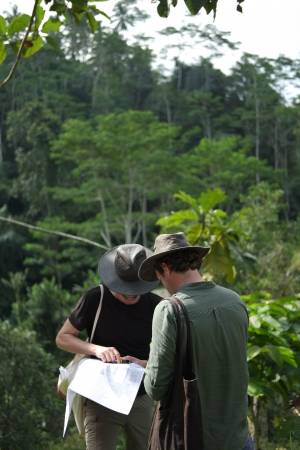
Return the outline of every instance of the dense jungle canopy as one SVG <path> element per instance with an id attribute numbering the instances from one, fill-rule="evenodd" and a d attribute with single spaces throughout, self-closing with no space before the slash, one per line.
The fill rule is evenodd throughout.
<path id="1" fill-rule="evenodd" d="M 68 355 L 55 348 L 54 339 L 58 329 L 84 290 L 98 283 L 97 261 L 106 248 L 126 242 L 138 242 L 150 247 L 159 231 L 185 231 L 191 243 L 209 244 L 212 250 L 203 268 L 204 275 L 238 291 L 248 305 L 250 316 L 249 354 L 250 381 L 249 390 L 249 416 L 261 449 L 269 450 L 280 447 L 297 450 L 300 436 L 299 412 L 297 405 L 300 388 L 299 356 L 300 246 L 300 104 L 296 89 L 288 99 L 284 94 L 286 85 L 296 86 L 300 78 L 300 60 L 264 58 L 253 54 L 243 54 L 228 75 L 216 68 L 215 60 L 229 49 L 238 48 L 227 33 L 221 33 L 212 25 L 197 30 L 191 25 L 181 30 L 166 29 L 165 33 L 181 33 L 181 55 L 186 45 L 204 42 L 211 51 L 206 58 L 199 53 L 196 63 L 188 64 L 176 57 L 170 76 L 156 64 L 156 55 L 148 49 L 145 35 L 128 44 L 123 31 L 143 19 L 143 11 L 120 8 L 117 3 L 112 18 L 114 27 L 97 27 L 92 34 L 87 23 L 67 20 L 62 28 L 51 29 L 53 40 L 45 43 L 42 51 L 21 60 L 14 77 L 0 89 L 0 284 L 1 288 L 0 321 L 0 372 L 0 450 L 37 450 L 44 447 L 53 450 L 74 450 L 83 445 L 74 431 L 64 443 L 61 439 L 64 404 L 54 394 L 58 366 L 68 360 Z M 9 51 L 0 67 L 0 80 L 4 79 L 16 58 Z M 10 218 L 39 228 L 31 229 L 9 222 Z"/>

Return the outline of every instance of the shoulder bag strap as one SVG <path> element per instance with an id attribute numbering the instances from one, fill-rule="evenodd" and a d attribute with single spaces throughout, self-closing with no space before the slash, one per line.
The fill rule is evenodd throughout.
<path id="1" fill-rule="evenodd" d="M 89 341 L 91 343 L 93 339 L 95 330 L 97 325 L 97 324 L 100 314 L 102 307 L 103 299 L 104 289 L 102 284 L 100 284 L 100 300 L 96 313 L 95 317 L 91 334 Z"/>
<path id="2" fill-rule="evenodd" d="M 176 355 L 176 362 L 177 360 L 175 372 L 177 377 L 181 377 L 184 367 L 185 359 L 186 355 L 187 343 L 187 337 L 188 331 L 186 322 L 185 317 L 182 313 L 182 309 L 177 298 L 173 296 L 169 299 L 173 309 L 176 321 L 177 327 Z"/>
<path id="3" fill-rule="evenodd" d="M 193 378 L 194 375 L 192 357 L 191 335 L 190 328 L 190 324 L 186 308 L 181 300 L 179 300 L 174 294 L 173 299 L 173 300 L 181 311 L 185 322 L 186 330 L 186 334 L 187 334 L 186 338 L 185 357 L 184 370 L 185 376 L 186 374 L 188 378 Z"/>

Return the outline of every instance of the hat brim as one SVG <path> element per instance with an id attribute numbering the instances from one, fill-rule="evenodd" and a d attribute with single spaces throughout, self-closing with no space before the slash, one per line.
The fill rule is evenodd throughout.
<path id="1" fill-rule="evenodd" d="M 197 251 L 202 258 L 204 258 L 210 250 L 210 247 L 192 246 L 185 247 L 181 247 L 152 255 L 145 259 L 141 265 L 139 271 L 139 278 L 144 281 L 152 282 L 157 279 L 155 271 L 154 266 L 157 260 L 164 256 L 175 253 L 182 252 L 186 252 L 192 250 Z"/>
<path id="2" fill-rule="evenodd" d="M 98 266 L 98 272 L 101 280 L 110 290 L 127 295 L 140 295 L 149 292 L 158 286 L 159 282 L 155 279 L 150 281 L 151 282 L 139 279 L 135 281 L 125 281 L 120 278 L 116 271 L 115 266 L 115 259 L 118 246 L 106 252 L 100 259 Z M 150 250 L 146 248 L 146 254 L 148 258 L 153 254 Z"/>

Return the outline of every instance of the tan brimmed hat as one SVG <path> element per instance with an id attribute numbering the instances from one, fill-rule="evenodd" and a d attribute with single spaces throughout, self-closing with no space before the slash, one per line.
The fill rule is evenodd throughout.
<path id="1" fill-rule="evenodd" d="M 154 251 L 153 255 L 146 258 L 142 263 L 139 270 L 139 279 L 150 282 L 157 279 L 154 268 L 155 262 L 163 256 L 177 252 L 186 252 L 192 250 L 198 252 L 201 257 L 203 257 L 208 253 L 210 249 L 209 247 L 195 246 L 191 246 L 187 241 L 183 233 L 179 232 L 180 233 L 168 234 L 164 234 L 158 235 L 155 241 L 154 247 Z"/>

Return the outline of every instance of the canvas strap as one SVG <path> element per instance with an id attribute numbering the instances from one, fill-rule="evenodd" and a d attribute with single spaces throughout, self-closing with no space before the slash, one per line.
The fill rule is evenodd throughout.
<path id="1" fill-rule="evenodd" d="M 94 334 L 97 324 L 100 314 L 102 307 L 103 299 L 104 289 L 102 284 L 99 285 L 100 289 L 100 299 L 98 307 L 96 313 L 94 321 L 91 335 L 89 340 L 90 344 L 93 340 Z"/>
<path id="2" fill-rule="evenodd" d="M 184 339 L 184 344 L 177 343 L 182 350 L 184 358 L 183 369 L 185 375 L 191 380 L 194 376 L 192 357 L 191 335 L 190 326 L 188 315 L 185 307 L 182 301 L 177 298 L 174 294 L 170 299 L 177 321 L 177 327 L 180 323 L 181 329 L 183 325 L 183 331 L 182 328 L 180 332 L 184 334 L 178 339 Z M 184 325 L 182 324 L 182 320 L 184 321 Z M 180 319 L 180 314 L 181 316 L 181 322 Z M 179 351 L 177 348 L 177 352 Z"/>

